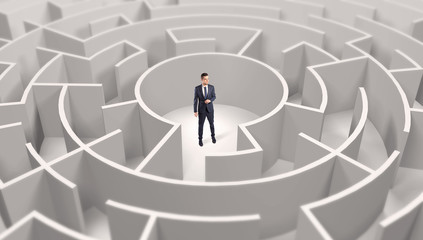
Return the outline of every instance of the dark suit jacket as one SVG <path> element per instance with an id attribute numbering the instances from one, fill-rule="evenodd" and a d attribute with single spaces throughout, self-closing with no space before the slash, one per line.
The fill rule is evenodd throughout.
<path id="1" fill-rule="evenodd" d="M 214 110 L 213 106 L 213 102 L 216 98 L 215 90 L 213 85 L 208 84 L 208 90 L 207 97 L 206 99 L 203 95 L 202 87 L 203 88 L 202 84 L 199 85 L 195 87 L 194 96 L 194 112 L 197 112 L 202 113 L 206 112 L 206 107 L 209 112 L 213 112 Z M 203 102 L 208 98 L 211 102 L 207 104 Z M 198 111 L 197 108 L 197 103 L 198 105 Z"/>

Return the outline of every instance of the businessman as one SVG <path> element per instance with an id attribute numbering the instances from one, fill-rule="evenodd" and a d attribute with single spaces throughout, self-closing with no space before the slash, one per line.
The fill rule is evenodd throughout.
<path id="1" fill-rule="evenodd" d="M 212 141 L 214 143 L 216 143 L 214 124 L 214 113 L 213 102 L 216 98 L 214 86 L 209 84 L 209 77 L 207 73 L 202 73 L 201 78 L 202 84 L 195 87 L 194 96 L 194 116 L 199 117 L 198 136 L 199 140 L 199 144 L 202 148 L 203 144 L 202 139 L 203 131 L 203 127 L 206 117 L 210 126 Z"/>

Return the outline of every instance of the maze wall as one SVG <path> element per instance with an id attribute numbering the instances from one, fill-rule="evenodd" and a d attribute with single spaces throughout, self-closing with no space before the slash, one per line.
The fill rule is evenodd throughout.
<path id="1" fill-rule="evenodd" d="M 423 0 L 241 0 L 0 0 L 0 239 L 232 240 L 376 239 L 380 240 L 423 239 L 423 56 Z M 173 110 L 188 107 L 192 120 L 192 91 L 199 82 L 201 72 L 208 72 L 217 94 L 215 112 L 228 106 L 247 111 L 258 117 L 237 125 L 233 151 L 208 153 L 197 161 L 203 161 L 204 180 L 187 179 L 184 151 L 199 152 L 200 146 L 183 144 L 183 124 L 164 116 Z M 217 134 L 222 126 L 216 121 Z"/>

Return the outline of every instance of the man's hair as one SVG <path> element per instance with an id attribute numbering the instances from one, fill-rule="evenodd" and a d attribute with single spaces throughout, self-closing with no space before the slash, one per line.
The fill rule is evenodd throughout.
<path id="1" fill-rule="evenodd" d="M 202 78 L 209 75 L 206 73 L 202 73 L 201 75 L 201 79 L 204 79 Z"/>

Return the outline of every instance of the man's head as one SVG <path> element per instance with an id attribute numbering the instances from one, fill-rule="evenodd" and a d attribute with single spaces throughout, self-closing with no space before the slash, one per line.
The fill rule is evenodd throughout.
<path id="1" fill-rule="evenodd" d="M 201 75 L 201 79 L 202 83 L 204 86 L 208 85 L 209 79 L 208 78 L 208 74 L 206 73 L 202 73 Z"/>

